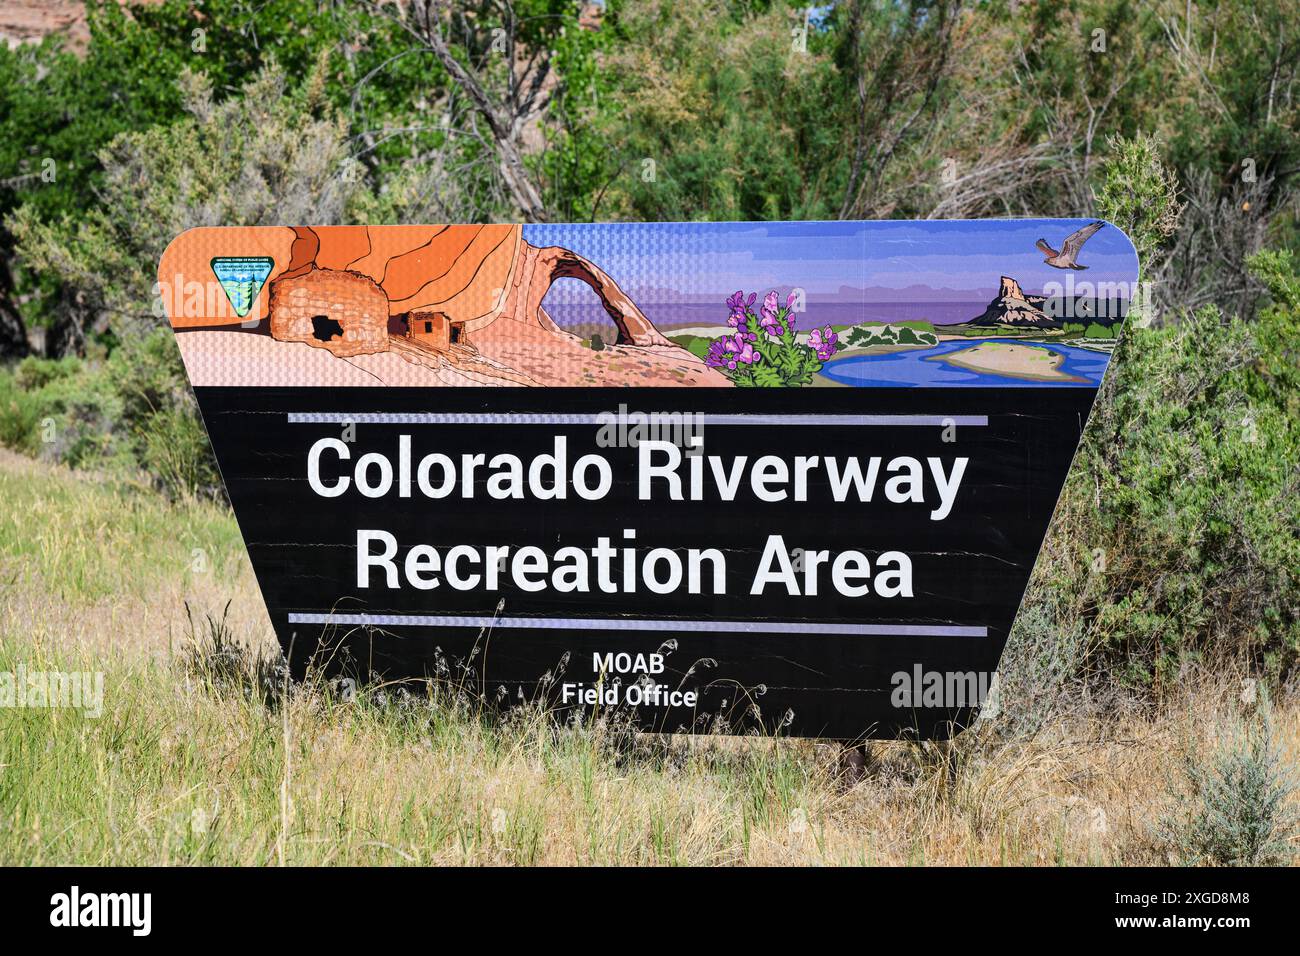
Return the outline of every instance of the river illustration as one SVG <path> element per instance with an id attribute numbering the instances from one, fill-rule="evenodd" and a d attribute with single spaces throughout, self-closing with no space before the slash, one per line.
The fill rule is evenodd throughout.
<path id="1" fill-rule="evenodd" d="M 1108 353 L 1069 345 L 1004 338 L 975 339 L 943 341 L 936 346 L 887 353 L 854 355 L 828 362 L 821 370 L 822 375 L 834 382 L 855 387 L 1041 387 L 1046 386 L 1095 388 L 1100 384 L 1110 358 Z M 988 345 L 995 346 L 1018 346 L 1044 350 L 1061 357 L 1060 363 L 1043 375 L 962 367 L 945 360 L 945 356 Z"/>

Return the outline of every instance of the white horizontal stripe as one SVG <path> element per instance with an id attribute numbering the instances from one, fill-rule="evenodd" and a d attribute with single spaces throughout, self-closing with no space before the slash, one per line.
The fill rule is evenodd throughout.
<path id="1" fill-rule="evenodd" d="M 292 424 L 349 424 L 536 425 L 600 425 L 625 423 L 632 424 L 644 415 L 647 423 L 681 420 L 715 426 L 923 426 L 944 427 L 948 426 L 979 427 L 988 425 L 987 415 L 870 414 L 741 414 L 678 412 L 659 412 L 643 413 L 634 411 L 620 417 L 614 412 L 586 413 L 535 413 L 513 412 L 498 413 L 452 412 L 361 412 L 351 413 L 329 412 L 288 412 L 288 422 Z"/>
<path id="2" fill-rule="evenodd" d="M 830 623 L 609 618 L 562 618 L 397 614 L 330 613 L 308 613 L 290 612 L 290 624 L 337 624 L 342 625 L 495 628 L 523 628 L 557 630 L 622 630 L 668 632 L 712 632 L 830 634 L 857 636 L 934 636 L 987 637 L 987 628 L 980 626 L 903 624 L 842 624 Z"/>

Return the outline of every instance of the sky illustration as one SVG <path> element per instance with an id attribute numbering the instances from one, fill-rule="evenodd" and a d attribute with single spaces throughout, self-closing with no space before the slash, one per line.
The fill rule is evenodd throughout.
<path id="1" fill-rule="evenodd" d="M 844 287 L 875 290 L 876 299 L 895 289 L 899 300 L 950 299 L 988 300 L 1004 275 L 1017 279 L 1027 293 L 1041 293 L 1046 283 L 1080 282 L 1129 283 L 1137 280 L 1136 255 L 1122 232 L 1109 224 L 1088 240 L 1078 259 L 1088 270 L 1070 273 L 1046 265 L 1034 242 L 1042 237 L 1058 250 L 1066 235 L 1091 220 L 1024 220 L 730 223 L 568 224 L 525 225 L 524 238 L 534 245 L 562 245 L 594 261 L 635 298 L 662 299 L 664 292 L 689 296 L 728 295 L 731 291 L 803 288 L 809 297 L 839 295 Z M 592 293 L 573 280 L 557 284 L 548 300 L 581 302 L 590 298 Z"/>

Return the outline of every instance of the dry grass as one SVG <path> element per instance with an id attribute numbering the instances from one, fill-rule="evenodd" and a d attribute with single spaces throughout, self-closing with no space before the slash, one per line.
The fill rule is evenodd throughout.
<path id="1" fill-rule="evenodd" d="M 270 649 L 276 642 L 234 521 L 225 507 L 196 502 L 174 507 L 149 490 L 38 462 L 0 447 L 0 636 L 51 653 L 82 653 L 127 658 L 168 655 L 188 631 L 185 605 L 220 608 L 231 597 L 231 623 L 240 633 Z"/>
<path id="2" fill-rule="evenodd" d="M 864 782 L 848 787 L 837 776 L 837 749 L 814 742 L 723 738 L 632 738 L 603 727 L 563 728 L 534 712 L 497 722 L 422 701 L 383 701 L 370 691 L 348 701 L 299 687 L 269 706 L 238 673 L 235 680 L 193 663 L 185 605 L 216 615 L 232 600 L 228 623 L 254 656 L 270 646 L 271 634 L 234 525 L 220 509 L 203 503 L 179 506 L 6 455 L 0 465 L 0 670 L 104 670 L 105 712 L 94 720 L 73 709 L 0 709 L 0 864 L 113 863 L 354 864 L 1061 864 L 1170 862 L 1170 849 L 1154 837 L 1185 752 L 1211 753 L 1227 718 L 1242 711 L 1237 680 L 1200 678 L 1182 702 L 1153 717 L 1135 713 L 1057 718 L 1031 739 L 1009 739 L 994 722 L 947 745 L 877 744 Z M 1300 707 L 1283 700 L 1272 710 L 1275 734 L 1292 764 L 1300 759 Z M 205 548 L 208 570 L 193 571 L 192 548 Z"/>

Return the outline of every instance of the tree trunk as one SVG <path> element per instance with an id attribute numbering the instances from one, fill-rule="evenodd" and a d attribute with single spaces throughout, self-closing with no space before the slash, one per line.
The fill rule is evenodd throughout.
<path id="1" fill-rule="evenodd" d="M 513 200 L 520 210 L 526 222 L 546 222 L 547 215 L 544 203 L 538 190 L 527 171 L 516 140 L 512 139 L 498 139 L 497 144 L 499 155 L 498 167 Z"/>
<path id="2" fill-rule="evenodd" d="M 13 236 L 6 230 L 0 230 L 0 248 L 4 253 L 0 260 L 0 359 L 24 357 L 30 353 L 30 347 L 25 326 L 15 300 L 15 286 L 9 264 L 13 248 Z"/>
<path id="3" fill-rule="evenodd" d="M 16 311 L 12 309 L 7 301 L 0 301 L 0 359 L 21 358 L 29 354 L 30 348 L 24 324 Z"/>

